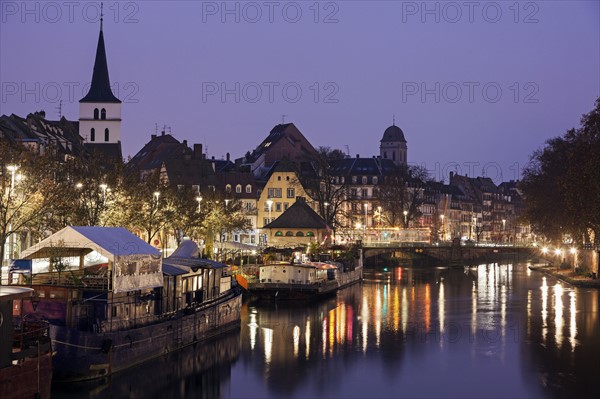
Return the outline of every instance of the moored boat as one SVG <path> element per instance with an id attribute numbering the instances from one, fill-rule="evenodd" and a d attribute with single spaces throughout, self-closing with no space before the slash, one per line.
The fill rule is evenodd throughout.
<path id="1" fill-rule="evenodd" d="M 297 254 L 290 262 L 275 262 L 262 265 L 258 269 L 258 276 L 237 275 L 237 278 L 241 285 L 252 295 L 262 299 L 281 300 L 314 299 L 324 296 L 333 294 L 342 288 L 361 281 L 363 277 L 362 252 L 358 249 L 356 258 L 346 258 L 343 262 L 329 261 L 310 261 L 306 255 Z"/>
<path id="2" fill-rule="evenodd" d="M 25 259 L 49 258 L 49 272 L 34 274 L 29 280 L 38 302 L 37 313 L 48 319 L 55 352 L 54 363 L 54 380 L 59 381 L 80 381 L 104 377 L 165 354 L 239 327 L 241 312 L 241 291 L 226 271 L 226 265 L 198 258 L 196 243 L 188 241 L 169 258 L 162 259 L 160 252 L 125 229 L 105 227 L 68 227 L 22 253 Z M 64 265 L 78 263 L 80 267 L 64 269 Z"/>
<path id="3" fill-rule="evenodd" d="M 33 293 L 33 288 L 0 286 L 0 398 L 28 399 L 35 398 L 49 398 L 50 394 L 52 371 L 52 350 L 48 330 L 48 323 L 36 317 L 22 312 L 22 303 L 30 301 Z"/>

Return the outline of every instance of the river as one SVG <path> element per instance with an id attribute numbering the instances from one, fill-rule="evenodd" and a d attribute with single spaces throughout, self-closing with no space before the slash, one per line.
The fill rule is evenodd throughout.
<path id="1" fill-rule="evenodd" d="M 600 392 L 600 353 L 599 292 L 595 289 L 576 288 L 519 265 L 483 265 L 467 269 L 397 267 L 388 269 L 366 270 L 364 282 L 340 291 L 335 297 L 311 303 L 244 303 L 241 330 L 218 339 L 145 364 L 101 383 L 54 386 L 52 398 L 88 397 L 93 398 L 230 398 L 338 398 L 524 397 L 528 398 L 589 397 Z"/>

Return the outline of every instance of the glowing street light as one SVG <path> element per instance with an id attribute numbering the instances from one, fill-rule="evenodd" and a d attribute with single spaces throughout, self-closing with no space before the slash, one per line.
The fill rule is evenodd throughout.
<path id="1" fill-rule="evenodd" d="M 268 221 L 270 224 L 271 220 L 271 216 L 273 201 L 270 199 L 269 198 L 266 202 L 266 203 L 268 207 Z"/>
<path id="2" fill-rule="evenodd" d="M 408 212 L 409 211 L 405 210 L 403 212 L 405 224 L 405 229 L 407 226 L 407 218 Z"/>
<path id="3" fill-rule="evenodd" d="M 577 253 L 577 249 L 575 247 L 571 247 L 569 250 L 570 253 L 574 255 Z"/>
<path id="4" fill-rule="evenodd" d="M 160 197 L 160 193 L 159 191 L 155 191 L 153 194 L 153 196 L 155 199 L 155 204 L 158 205 L 159 197 Z"/>
<path id="5" fill-rule="evenodd" d="M 201 212 L 201 203 L 203 199 L 201 196 L 197 196 L 196 199 L 196 200 L 198 203 L 198 212 Z"/>
<path id="6" fill-rule="evenodd" d="M 541 251 L 543 254 L 547 254 L 549 251 L 549 249 L 548 248 L 544 246 L 545 247 L 542 247 Z"/>

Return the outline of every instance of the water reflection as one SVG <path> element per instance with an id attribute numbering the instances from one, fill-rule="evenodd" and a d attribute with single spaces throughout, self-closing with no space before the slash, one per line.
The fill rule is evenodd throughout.
<path id="1" fill-rule="evenodd" d="M 115 375 L 105 380 L 57 385 L 53 384 L 51 398 L 129 398 L 133 399 L 160 398 L 218 398 L 230 396 L 231 374 L 231 365 L 238 358 L 240 351 L 240 330 L 225 334 L 217 339 L 203 342 L 166 355 Z"/>
<path id="2" fill-rule="evenodd" d="M 581 292 L 536 273 L 527 273 L 525 265 L 505 265 L 489 264 L 466 270 L 393 268 L 388 272 L 368 271 L 365 283 L 342 291 L 334 298 L 300 306 L 288 304 L 250 304 L 248 315 L 256 314 L 257 331 L 262 334 L 267 324 L 272 332 L 254 346 L 250 324 L 242 329 L 242 362 L 234 366 L 233 376 L 244 376 L 250 368 L 256 377 L 265 381 L 252 396 L 269 397 L 294 396 L 301 397 L 394 396 L 480 396 L 484 395 L 540 397 L 553 394 L 557 387 L 549 381 L 557 375 L 569 376 L 573 381 L 563 377 L 561 388 L 567 392 L 581 392 L 573 382 L 576 369 L 583 373 L 592 386 L 599 387 L 593 374 L 600 372 L 597 362 L 583 367 L 572 367 L 583 353 L 581 345 L 598 354 L 599 343 L 592 339 L 594 330 L 598 334 L 598 325 L 591 326 L 590 320 L 597 322 L 597 291 Z M 248 396 L 234 384 L 232 390 L 232 397 Z M 260 353 L 271 364 L 257 362 Z"/>

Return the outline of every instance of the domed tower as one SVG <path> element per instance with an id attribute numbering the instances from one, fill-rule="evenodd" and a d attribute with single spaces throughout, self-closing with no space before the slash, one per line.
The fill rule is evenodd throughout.
<path id="1" fill-rule="evenodd" d="M 395 120 L 394 124 L 386 129 L 380 142 L 380 157 L 383 159 L 390 159 L 397 165 L 407 165 L 407 142 L 401 129 L 395 125 Z"/>

